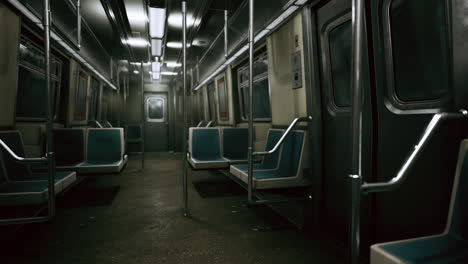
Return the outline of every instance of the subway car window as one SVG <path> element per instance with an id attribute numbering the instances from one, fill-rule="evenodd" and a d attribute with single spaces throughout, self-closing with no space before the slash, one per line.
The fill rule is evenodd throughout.
<path id="1" fill-rule="evenodd" d="M 329 35 L 331 70 L 332 91 L 334 102 L 337 107 L 349 107 L 351 104 L 351 62 L 351 21 L 343 23 L 332 29 Z"/>
<path id="2" fill-rule="evenodd" d="M 208 112 L 210 120 L 216 120 L 216 111 L 215 92 L 215 83 L 213 82 L 207 85 L 208 108 Z"/>
<path id="3" fill-rule="evenodd" d="M 152 122 L 162 122 L 164 121 L 165 111 L 164 105 L 165 105 L 164 99 L 160 98 L 148 98 L 147 102 L 147 106 L 148 120 Z"/>
<path id="4" fill-rule="evenodd" d="M 90 93 L 91 98 L 90 103 L 90 109 L 88 115 L 88 120 L 96 120 L 96 116 L 98 103 L 99 89 L 100 84 L 99 81 L 94 78 L 92 78 L 91 91 L 91 95 Z"/>
<path id="5" fill-rule="evenodd" d="M 398 99 L 404 102 L 431 100 L 442 98 L 448 94 L 450 87 L 450 68 L 449 63 L 450 59 L 449 40 L 447 18 L 446 1 L 438 0 L 410 1 L 406 0 L 394 0 L 390 2 L 390 20 L 392 53 L 394 77 L 394 87 Z M 424 12 L 421 12 L 421 5 L 424 5 Z"/>
<path id="6" fill-rule="evenodd" d="M 219 113 L 219 116 L 220 120 L 228 120 L 229 118 L 229 108 L 227 90 L 225 79 L 224 75 L 223 77 L 222 77 L 215 82 L 217 82 L 218 92 Z"/>
<path id="7" fill-rule="evenodd" d="M 261 121 L 267 121 L 271 120 L 271 114 L 270 93 L 268 75 L 268 65 L 267 54 L 263 53 L 255 59 L 253 67 L 254 78 L 253 79 L 254 84 L 253 91 L 253 112 L 254 120 Z M 240 104 L 242 120 L 247 120 L 249 91 L 249 68 L 247 64 L 239 68 L 237 73 L 238 79 L 238 88 L 240 96 Z"/>
<path id="8" fill-rule="evenodd" d="M 75 118 L 75 120 L 85 120 L 86 116 L 86 106 L 87 108 L 86 100 L 87 96 L 88 80 L 89 76 L 85 73 L 81 71 L 80 70 L 78 77 L 78 81 L 76 93 L 75 110 L 74 114 Z"/>
<path id="9" fill-rule="evenodd" d="M 45 60 L 43 52 L 34 44 L 25 38 L 22 38 L 20 43 L 19 56 L 18 90 L 16 116 L 18 120 L 43 119 L 46 117 L 46 99 L 45 76 Z M 57 58 L 52 55 L 51 66 L 51 84 L 54 106 L 53 112 L 58 108 L 61 75 L 62 62 Z"/>

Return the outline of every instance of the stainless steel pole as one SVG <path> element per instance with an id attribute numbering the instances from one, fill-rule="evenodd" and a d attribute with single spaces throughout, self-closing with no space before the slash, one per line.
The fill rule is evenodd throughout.
<path id="1" fill-rule="evenodd" d="M 352 67 L 351 65 L 352 78 L 351 89 L 353 94 L 352 117 L 352 165 L 351 172 L 349 176 L 350 181 L 351 195 L 350 242 L 349 263 L 354 264 L 359 263 L 360 254 L 360 210 L 361 196 L 362 174 L 362 130 L 363 80 L 363 65 L 364 21 L 364 0 L 352 0 Z"/>
<path id="2" fill-rule="evenodd" d="M 79 50 L 81 47 L 81 0 L 77 0 L 76 4 L 77 20 L 77 44 Z"/>
<path id="3" fill-rule="evenodd" d="M 122 110 L 121 107 L 122 105 L 121 96 L 120 89 L 121 91 L 120 78 L 120 69 L 118 69 L 117 72 L 117 127 L 120 127 L 121 125 L 121 114 Z"/>
<path id="4" fill-rule="evenodd" d="M 44 0 L 44 13 L 43 24 L 44 28 L 45 62 L 45 72 L 47 107 L 46 137 L 47 139 L 47 152 L 46 157 L 48 161 L 48 214 L 51 219 L 55 216 L 55 211 L 56 207 L 55 202 L 55 157 L 52 132 L 53 128 L 53 120 L 54 116 L 53 109 L 54 100 L 52 99 L 53 93 L 51 87 L 51 78 L 50 65 L 51 61 L 50 54 L 50 18 L 51 14 L 50 9 L 50 4 L 49 0 Z"/>
<path id="5" fill-rule="evenodd" d="M 253 27 L 254 15 L 254 0 L 249 0 L 249 39 L 248 37 L 249 45 L 249 94 L 248 130 L 248 185 L 248 201 L 250 204 L 254 204 L 253 195 L 253 162 L 254 140 L 253 113 L 253 72 L 254 50 L 254 31 Z"/>
<path id="6" fill-rule="evenodd" d="M 187 79 L 186 56 L 187 47 L 186 32 L 186 26 L 187 20 L 186 22 L 187 10 L 186 1 L 182 1 L 182 12 L 183 16 L 182 20 L 183 28 L 182 33 L 183 69 L 183 98 L 182 102 L 183 116 L 183 139 L 182 137 L 183 147 L 182 151 L 183 153 L 183 164 L 182 168 L 183 168 L 182 174 L 183 186 L 183 212 L 184 216 L 189 216 L 188 207 L 188 201 L 187 168 L 187 122 L 188 122 L 186 105 L 187 89 Z"/>
<path id="7" fill-rule="evenodd" d="M 229 57 L 228 56 L 228 10 L 225 10 L 224 13 L 224 46 L 225 58 Z"/>
<path id="8" fill-rule="evenodd" d="M 127 124 L 126 111 L 126 107 L 127 89 L 127 74 L 124 75 L 123 85 L 124 83 L 123 96 L 123 121 L 125 127 Z"/>
<path id="9" fill-rule="evenodd" d="M 142 127 L 141 135 L 142 139 L 141 144 L 141 170 L 144 170 L 145 166 L 145 133 L 146 135 L 145 126 L 145 108 L 144 89 L 144 64 L 145 63 L 141 62 L 140 72 L 141 80 L 141 112 L 142 116 L 141 117 L 142 123 L 141 127 Z"/>

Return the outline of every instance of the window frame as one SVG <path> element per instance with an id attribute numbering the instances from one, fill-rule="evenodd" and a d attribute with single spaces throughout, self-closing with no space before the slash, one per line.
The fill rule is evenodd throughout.
<path id="1" fill-rule="evenodd" d="M 227 75 L 223 74 L 215 78 L 215 84 L 217 91 L 218 103 L 217 108 L 218 106 L 218 115 L 219 120 L 224 121 L 230 121 L 229 97 L 227 83 L 226 76 Z M 221 82 L 225 83 L 223 88 L 225 97 L 223 101 L 221 97 L 219 82 L 220 83 Z M 221 104 L 224 103 L 226 108 L 226 112 L 221 112 Z M 224 115 L 226 116 L 221 116 L 222 113 L 226 114 Z"/>
<path id="2" fill-rule="evenodd" d="M 412 101 L 405 101 L 399 98 L 396 90 L 395 81 L 395 67 L 393 53 L 392 33 L 391 16 L 391 6 L 394 0 L 382 0 L 383 4 L 381 10 L 379 10 L 383 35 L 384 54 L 385 62 L 385 73 L 387 89 L 386 94 L 386 105 L 389 110 L 395 113 L 415 114 L 430 113 L 437 113 L 451 101 L 452 96 L 449 91 L 446 95 L 436 99 Z M 451 67 L 450 59 L 452 55 L 450 44 L 451 38 L 451 18 L 449 1 L 444 0 L 445 6 L 445 16 L 447 25 L 446 32 L 449 43 L 447 47 L 449 50 L 449 58 L 448 65 Z M 453 80 L 449 73 L 449 87 L 452 86 Z M 450 68 L 448 72 L 452 72 Z"/>
<path id="3" fill-rule="evenodd" d="M 52 86 L 56 84 L 54 92 L 54 104 L 52 108 L 53 112 L 53 121 L 57 121 L 59 114 L 59 109 L 61 98 L 62 79 L 63 77 L 64 61 L 53 54 L 51 49 L 50 59 L 51 65 L 55 63 L 56 67 L 54 73 L 52 67 L 51 68 L 50 85 Z M 46 77 L 45 68 L 38 67 L 33 64 L 21 59 L 18 51 L 18 76 L 20 68 L 22 68 L 28 71 L 33 72 L 40 75 L 45 78 Z M 27 47 L 28 49 L 32 49 L 36 51 L 45 58 L 44 52 L 38 44 L 21 32 L 18 50 L 19 51 L 22 45 Z M 24 116 L 20 117 L 17 116 L 18 111 L 17 110 L 18 105 L 15 102 L 15 120 L 20 121 L 33 121 L 44 122 L 47 120 L 47 116 L 45 117 L 28 117 Z M 20 79 L 17 82 L 17 90 L 19 89 L 19 85 Z"/>
<path id="4" fill-rule="evenodd" d="M 146 121 L 152 123 L 162 123 L 166 122 L 167 112 L 167 102 L 165 98 L 161 96 L 151 96 L 146 98 L 145 103 Z M 163 106 L 162 104 L 163 110 L 163 117 L 158 119 L 159 118 L 150 118 L 149 111 L 149 101 L 151 100 L 162 100 L 163 102 Z"/>
<path id="5" fill-rule="evenodd" d="M 88 73 L 82 68 L 80 67 L 77 72 L 78 73 L 76 83 L 75 95 L 74 99 L 73 118 L 76 121 L 83 121 L 87 120 L 88 116 L 88 101 L 87 103 L 88 97 L 88 93 L 89 87 L 88 85 L 92 76 Z M 84 109 L 84 113 L 78 112 L 77 106 L 78 106 L 79 101 L 80 83 L 80 79 L 83 75 L 87 76 L 86 77 L 86 85 L 84 88 L 84 105 L 85 103 Z"/>
<path id="6" fill-rule="evenodd" d="M 249 71 L 249 65 L 250 64 L 246 63 L 236 68 L 237 82 L 237 88 L 239 104 L 240 118 L 242 122 L 247 122 L 248 120 L 247 114 L 249 114 L 245 112 L 245 106 L 243 100 L 243 89 L 248 89 L 249 82 L 248 80 L 243 83 L 241 81 L 242 71 Z M 272 111 L 271 92 L 271 88 L 269 76 L 268 67 L 266 72 L 260 74 L 253 77 L 253 83 L 255 87 L 255 83 L 260 82 L 268 78 L 268 93 L 269 97 L 268 99 L 270 107 L 270 112 L 271 118 L 253 118 L 254 122 L 272 122 Z M 266 50 L 255 56 L 253 63 L 254 64 L 264 58 L 266 58 L 269 62 L 267 50 Z M 245 102 L 247 104 L 249 103 Z"/>
<path id="7" fill-rule="evenodd" d="M 342 114 L 351 112 L 352 105 L 352 97 L 350 102 L 350 106 L 338 106 L 335 100 L 335 90 L 332 73 L 331 48 L 330 38 L 330 34 L 333 30 L 342 25 L 352 20 L 352 13 L 348 12 L 343 15 L 335 19 L 325 26 L 323 35 L 321 43 L 324 49 L 322 58 L 325 60 L 322 64 L 324 68 L 324 74 L 325 78 L 324 83 L 324 87 L 327 92 L 326 98 L 328 98 L 328 105 L 327 109 L 334 114 Z M 351 90 L 351 83 L 349 88 Z"/>

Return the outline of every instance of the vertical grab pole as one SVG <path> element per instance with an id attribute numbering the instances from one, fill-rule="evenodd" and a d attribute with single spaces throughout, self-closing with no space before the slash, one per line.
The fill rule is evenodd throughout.
<path id="1" fill-rule="evenodd" d="M 50 18 L 51 14 L 50 9 L 50 4 L 49 0 L 44 0 L 44 12 L 43 16 L 45 60 L 45 71 L 47 110 L 46 135 L 47 141 L 47 148 L 46 153 L 48 168 L 48 214 L 50 218 L 54 218 L 56 209 L 55 200 L 55 155 L 54 151 L 52 130 L 53 128 L 53 115 L 54 117 L 53 108 L 54 100 L 52 100 L 51 78 L 50 65 L 51 61 L 50 54 Z"/>
<path id="2" fill-rule="evenodd" d="M 81 49 L 81 0 L 77 0 L 76 4 L 77 20 L 77 43 L 78 49 Z"/>
<path id="3" fill-rule="evenodd" d="M 142 125 L 142 129 L 141 134 L 142 138 L 141 149 L 142 151 L 141 156 L 141 170 L 144 170 L 145 166 L 145 131 L 145 108 L 144 89 L 144 65 L 142 60 L 140 69 L 141 83 L 141 97 Z"/>
<path id="4" fill-rule="evenodd" d="M 186 105 L 187 87 L 187 82 L 186 77 L 187 79 L 186 56 L 186 50 L 187 46 L 186 39 L 186 22 L 187 10 L 186 1 L 182 1 L 182 14 L 183 14 L 182 18 L 183 22 L 182 43 L 183 49 L 182 47 L 183 55 L 183 100 L 182 104 L 183 114 L 183 164 L 182 169 L 183 169 L 182 173 L 183 181 L 183 216 L 189 216 L 188 207 L 187 170 L 187 122 L 188 122 Z"/>
<path id="5" fill-rule="evenodd" d="M 117 72 L 117 110 L 117 126 L 120 127 L 121 125 L 121 111 L 122 113 L 121 104 L 122 106 L 121 96 L 120 89 L 121 91 L 120 78 L 120 69 L 118 69 Z"/>
<path id="6" fill-rule="evenodd" d="M 363 82 L 363 58 L 364 28 L 364 0 L 352 0 L 352 64 L 351 72 L 353 73 L 351 87 L 353 96 L 352 113 L 352 170 L 349 176 L 350 181 L 351 195 L 350 241 L 349 264 L 355 264 L 359 263 L 360 253 L 360 210 L 361 196 L 362 174 L 362 110 L 363 100 L 362 96 Z"/>
<path id="7" fill-rule="evenodd" d="M 249 0 L 249 39 L 248 37 L 249 45 L 249 94 L 248 130 L 248 167 L 248 201 L 250 204 L 254 204 L 253 197 L 253 152 L 254 146 L 253 109 L 253 77 L 254 43 L 253 21 L 254 19 L 254 0 Z"/>
<path id="8" fill-rule="evenodd" d="M 123 114 L 123 121 L 125 127 L 127 125 L 126 110 L 126 106 L 127 88 L 127 75 L 126 73 L 123 77 L 123 87 L 124 85 L 123 94 L 123 108 L 122 106 Z"/>
<path id="9" fill-rule="evenodd" d="M 225 10 L 224 13 L 224 53 L 226 60 L 228 56 L 228 10 Z"/>

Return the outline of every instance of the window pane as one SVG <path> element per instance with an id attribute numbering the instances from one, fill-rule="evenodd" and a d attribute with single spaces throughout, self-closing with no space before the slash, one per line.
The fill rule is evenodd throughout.
<path id="1" fill-rule="evenodd" d="M 222 119 L 229 119 L 228 99 L 227 96 L 226 87 L 224 77 L 218 80 L 217 79 L 218 91 L 219 111 L 219 118 Z"/>
<path id="2" fill-rule="evenodd" d="M 214 81 L 207 86 L 208 96 L 209 116 L 210 120 L 215 120 L 216 118 L 216 110 L 215 95 L 214 97 L 215 91 L 215 86 Z"/>
<path id="3" fill-rule="evenodd" d="M 446 14 L 446 1 L 438 0 L 394 0 L 391 4 L 390 18 L 391 22 L 391 33 L 395 86 L 396 93 L 399 98 L 404 101 L 417 101 L 441 98 L 448 93 L 449 83 L 449 55 Z"/>
<path id="4" fill-rule="evenodd" d="M 332 92 L 336 106 L 341 107 L 349 107 L 351 104 L 351 71 L 350 73 L 351 63 L 351 22 L 349 21 L 338 26 L 331 31 L 329 35 L 331 74 Z"/>
<path id="5" fill-rule="evenodd" d="M 253 113 L 254 119 L 271 119 L 271 112 L 269 92 L 269 87 L 268 78 L 262 79 L 264 80 L 254 82 L 253 97 Z M 243 102 L 244 110 L 244 118 L 247 119 L 249 109 L 248 100 L 248 87 L 246 87 L 241 89 L 242 93 Z"/>
<path id="6" fill-rule="evenodd" d="M 148 118 L 150 119 L 154 119 L 163 120 L 164 118 L 164 100 L 159 98 L 148 99 Z"/>
<path id="7" fill-rule="evenodd" d="M 78 84 L 76 93 L 75 106 L 75 112 L 74 119 L 77 120 L 84 120 L 86 117 L 86 101 L 87 91 L 88 75 L 80 71 L 78 79 Z"/>
<path id="8" fill-rule="evenodd" d="M 45 79 L 43 74 L 20 67 L 19 70 L 18 88 L 17 105 L 17 117 L 26 118 L 46 118 L 46 94 Z"/>

